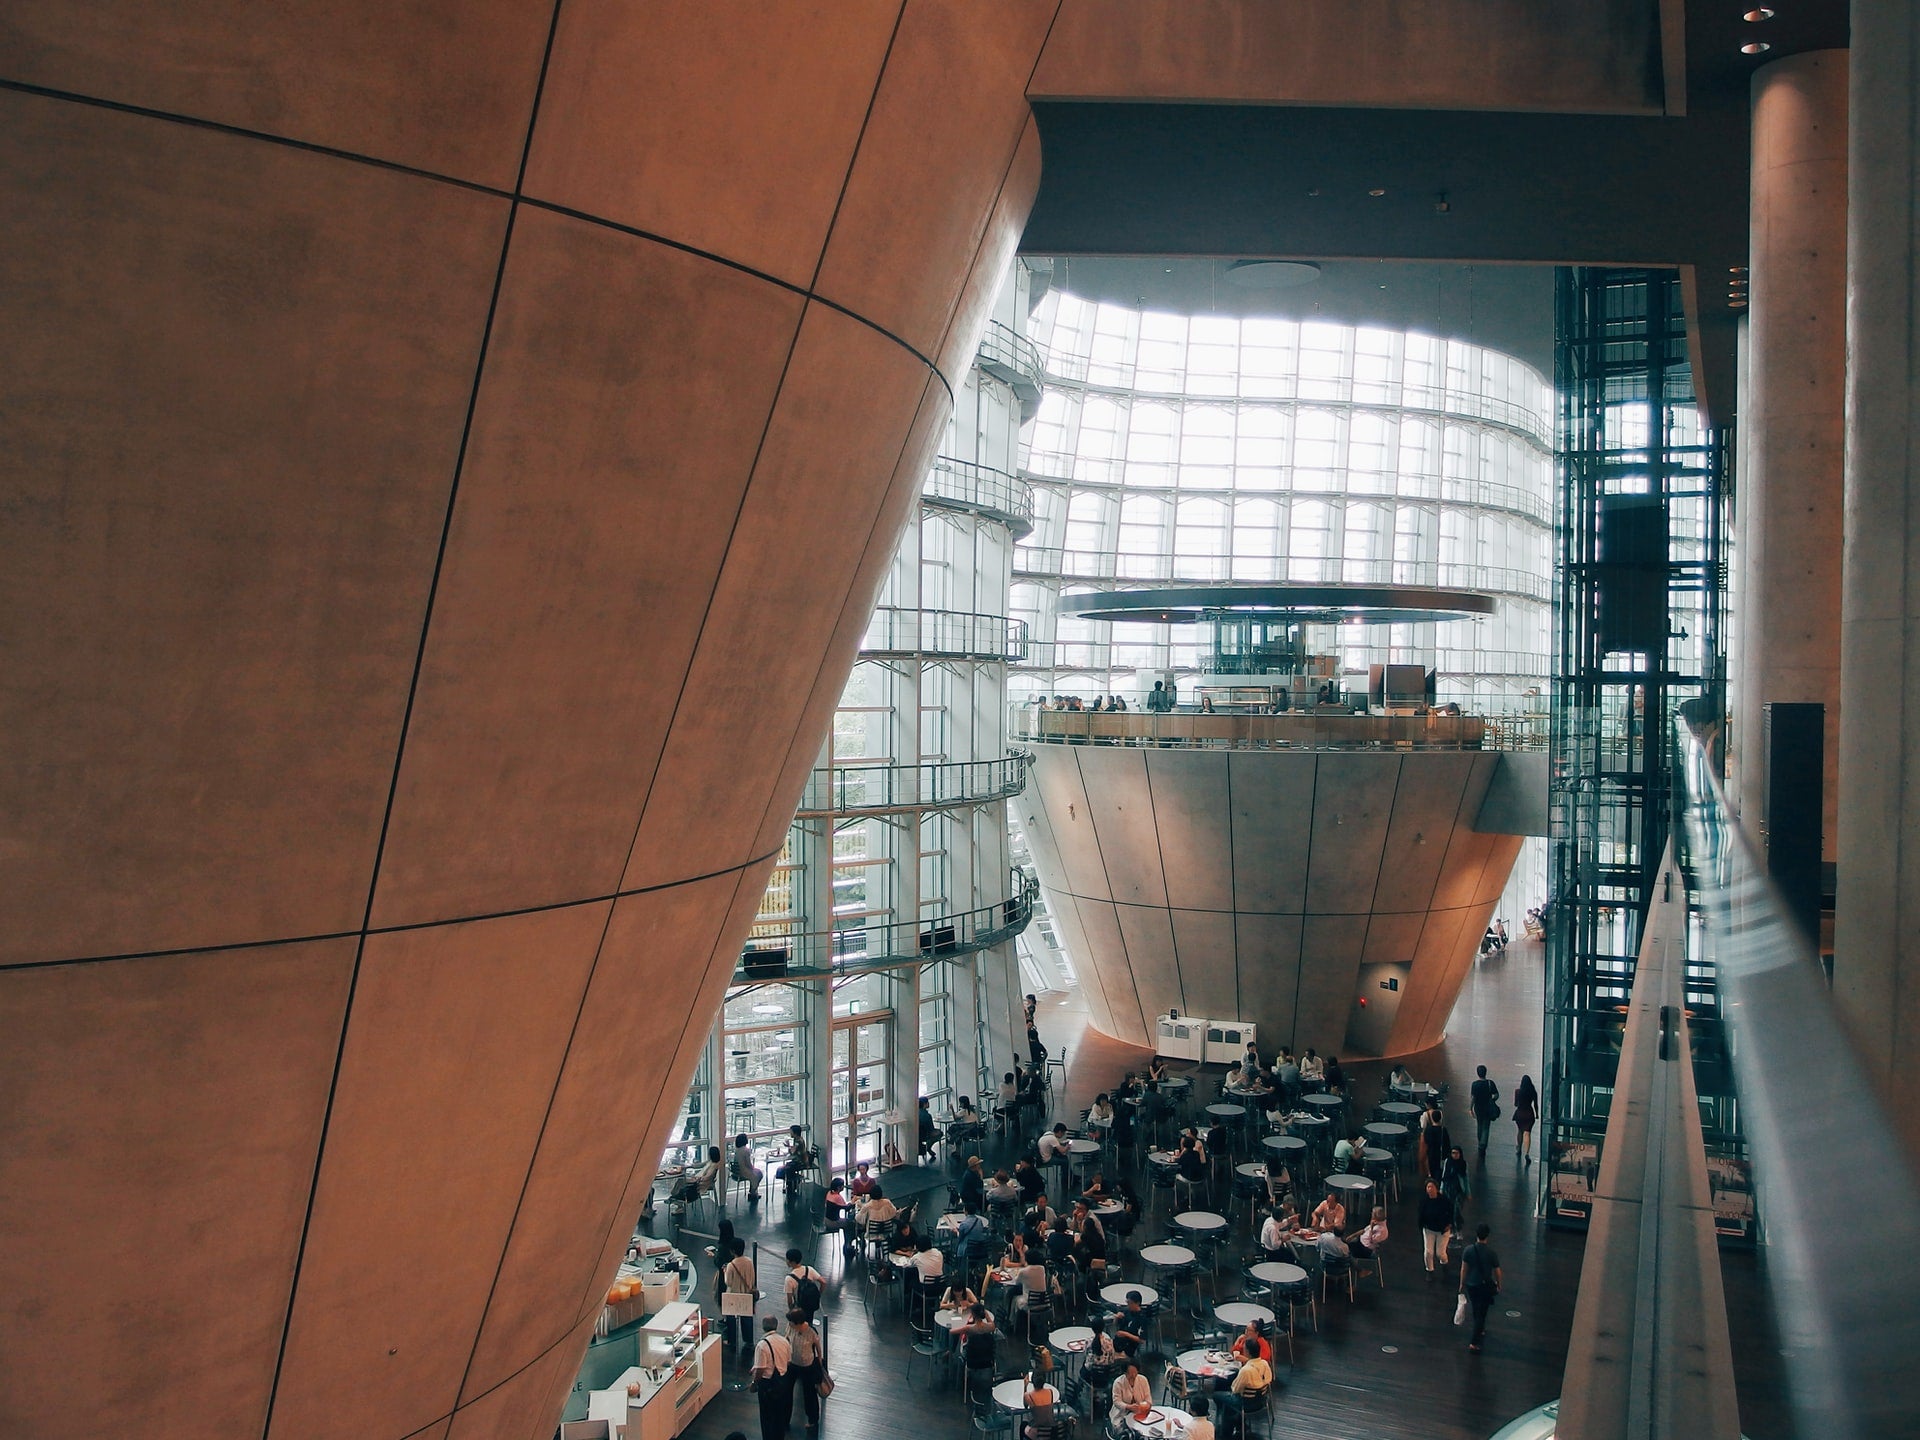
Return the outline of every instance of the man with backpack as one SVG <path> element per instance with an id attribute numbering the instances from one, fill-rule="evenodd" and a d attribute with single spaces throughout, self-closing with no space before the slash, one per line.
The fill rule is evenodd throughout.
<path id="1" fill-rule="evenodd" d="M 802 1312 L 810 1322 L 818 1312 L 822 1303 L 824 1278 L 819 1272 L 805 1263 L 802 1252 L 797 1248 L 789 1248 L 784 1256 L 790 1268 L 784 1283 L 787 1310 Z"/>

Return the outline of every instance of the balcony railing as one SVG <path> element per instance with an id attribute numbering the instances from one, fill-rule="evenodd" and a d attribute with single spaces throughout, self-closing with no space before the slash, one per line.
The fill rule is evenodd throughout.
<path id="1" fill-rule="evenodd" d="M 796 814 L 802 817 L 848 814 L 879 814 L 986 804 L 1017 796 L 1025 787 L 1027 758 L 1016 753 L 1001 759 L 903 766 L 858 765 L 816 769 L 811 774 Z"/>
<path id="2" fill-rule="evenodd" d="M 1038 743 L 1229 749 L 1369 750 L 1387 749 L 1438 750 L 1543 750 L 1546 730 L 1531 717 L 1357 715 L 1349 713 L 1230 714 L 1060 711 L 1023 708 L 1010 711 L 1010 734 L 1017 740 Z"/>
<path id="3" fill-rule="evenodd" d="M 1038 892 L 1038 880 L 1020 869 L 1009 871 L 1007 897 L 992 905 L 936 917 L 883 923 L 857 922 L 827 931 L 788 932 L 772 927 L 756 927 L 743 950 L 734 983 L 842 975 L 928 964 L 966 956 L 994 947 L 1020 934 L 1031 921 Z"/>
<path id="4" fill-rule="evenodd" d="M 1028 634 L 1027 622 L 998 615 L 938 610 L 920 610 L 883 606 L 875 608 L 861 647 L 862 655 L 922 655 L 1017 662 L 1026 659 Z"/>
<path id="5" fill-rule="evenodd" d="M 1033 493 L 1030 485 L 1019 477 L 977 463 L 941 456 L 933 460 L 922 496 L 922 504 L 974 512 L 996 520 L 1010 528 L 1016 540 L 1030 534 L 1033 528 Z"/>
<path id="6" fill-rule="evenodd" d="M 977 352 L 976 362 L 982 370 L 1010 385 L 1019 401 L 1022 423 L 1031 420 L 1038 410 L 1041 396 L 1045 387 L 1045 370 L 1040 353 L 1034 343 L 999 321 L 989 321 Z"/>
<path id="7" fill-rule="evenodd" d="M 1552 576 L 1512 567 L 1297 556 L 1296 562 L 1305 573 L 1295 573 L 1287 558 L 1210 555 L 1133 554 L 1024 545 L 1016 547 L 1013 566 L 1016 577 L 1077 580 L 1222 582 L 1382 584 L 1433 586 L 1544 601 L 1551 597 Z"/>

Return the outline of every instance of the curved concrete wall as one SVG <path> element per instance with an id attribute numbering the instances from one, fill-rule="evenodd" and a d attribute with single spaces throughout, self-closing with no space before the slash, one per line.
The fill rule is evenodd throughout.
<path id="1" fill-rule="evenodd" d="M 1055 1 L 849 0 L 739 10 L 698 0 L 434 0 L 261 6 L 20 0 L 0 20 L 0 330 L 0 549 L 0 1036 L 0 1434 L 65 1437 L 98 1428 L 85 1377 L 108 1374 L 151 1437 L 533 1437 L 549 1433 L 868 618 L 874 595 L 1035 192 L 1039 150 L 1023 92 Z"/>
<path id="2" fill-rule="evenodd" d="M 1096 1028 L 1121 1040 L 1151 1045 L 1154 1018 L 1167 1011 L 1256 1022 L 1263 1048 L 1310 1045 L 1324 1053 L 1408 1053 L 1436 1045 L 1520 846 L 1520 836 L 1478 833 L 1472 826 L 1502 757 L 1487 751 L 1206 750 L 1046 743 L 1031 746 L 1035 759 L 1022 815 L 1049 907 L 1082 980 Z"/>

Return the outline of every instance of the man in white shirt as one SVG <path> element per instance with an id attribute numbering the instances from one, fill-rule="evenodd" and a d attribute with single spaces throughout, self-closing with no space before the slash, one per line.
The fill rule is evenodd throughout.
<path id="1" fill-rule="evenodd" d="M 923 1283 L 939 1279 L 944 1273 L 944 1258 L 941 1252 L 935 1248 L 928 1237 L 923 1236 L 918 1240 L 916 1250 L 911 1262 Z"/>
<path id="2" fill-rule="evenodd" d="M 825 1280 L 820 1272 L 806 1264 L 801 1251 L 791 1247 L 785 1254 L 790 1268 L 784 1282 L 785 1305 L 788 1310 L 800 1309 L 810 1321 L 819 1308 L 818 1302 L 824 1291 Z M 811 1282 L 811 1289 L 803 1296 L 801 1289 L 803 1281 Z M 810 1305 L 803 1302 L 808 1299 L 815 1301 Z"/>
<path id="3" fill-rule="evenodd" d="M 758 1397 L 762 1440 L 784 1440 L 790 1420 L 792 1405 L 791 1346 L 787 1338 L 778 1333 L 778 1322 L 774 1316 L 762 1316 L 762 1334 L 754 1349 L 753 1365 L 750 1372 L 752 1387 Z"/>
<path id="4" fill-rule="evenodd" d="M 1042 1136 L 1038 1144 L 1040 1163 L 1047 1164 L 1067 1153 L 1068 1147 L 1066 1126 L 1062 1123 L 1056 1123 L 1051 1132 Z"/>
<path id="5" fill-rule="evenodd" d="M 1189 1403 L 1189 1409 L 1193 1418 L 1189 1421 L 1185 1434 L 1185 1440 L 1215 1440 L 1215 1427 L 1209 1416 L 1210 1407 L 1208 1399 L 1204 1396 L 1194 1396 Z"/>

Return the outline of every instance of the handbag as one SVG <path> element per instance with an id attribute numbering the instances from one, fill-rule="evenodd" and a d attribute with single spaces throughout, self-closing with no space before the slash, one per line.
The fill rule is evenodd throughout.
<path id="1" fill-rule="evenodd" d="M 1453 1323 L 1457 1326 L 1465 1324 L 1469 1311 L 1469 1301 L 1463 1290 L 1458 1296 L 1453 1319 Z"/>
<path id="2" fill-rule="evenodd" d="M 819 1396 L 824 1399 L 831 1396 L 836 1387 L 836 1383 L 830 1374 L 823 1373 L 822 1378 L 816 1383 L 816 1390 Z"/>

